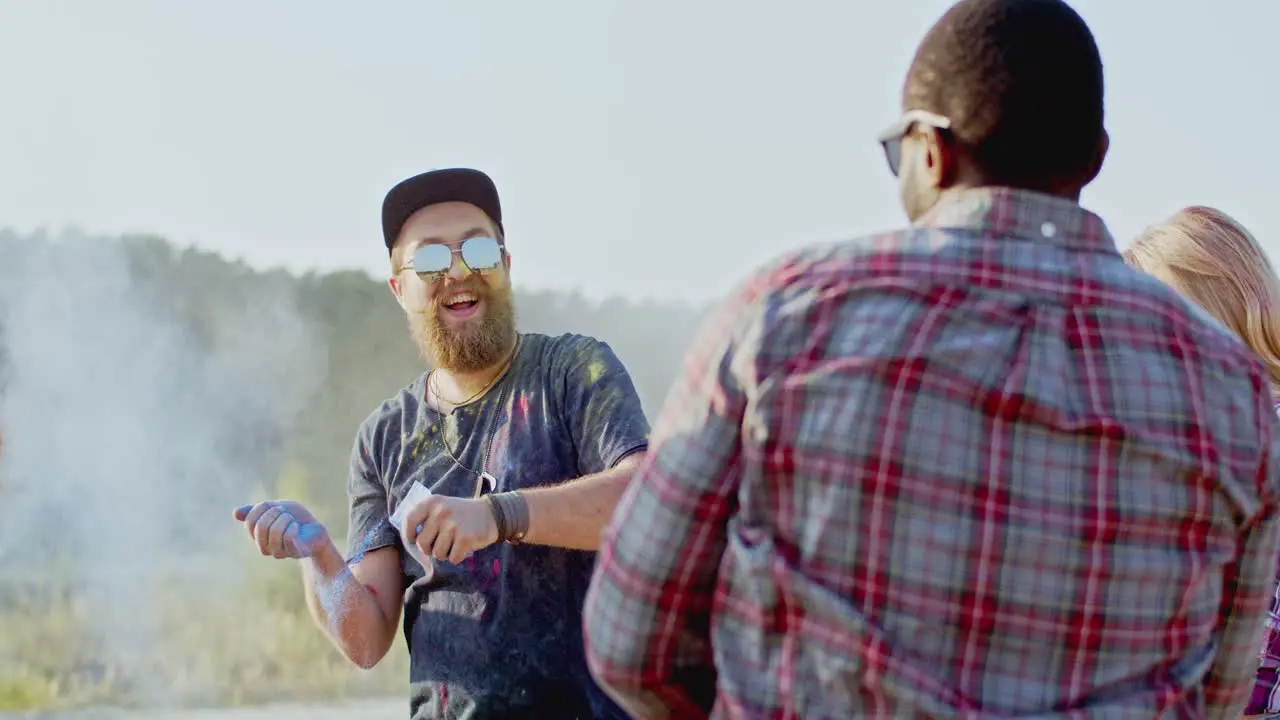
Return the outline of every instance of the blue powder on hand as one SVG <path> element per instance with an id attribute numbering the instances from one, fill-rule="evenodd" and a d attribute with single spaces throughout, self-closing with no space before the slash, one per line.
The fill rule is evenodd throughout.
<path id="1" fill-rule="evenodd" d="M 311 524 L 300 525 L 298 532 L 298 540 L 302 543 L 309 543 L 321 538 L 325 532 L 324 526 L 319 523 L 309 523 Z"/>

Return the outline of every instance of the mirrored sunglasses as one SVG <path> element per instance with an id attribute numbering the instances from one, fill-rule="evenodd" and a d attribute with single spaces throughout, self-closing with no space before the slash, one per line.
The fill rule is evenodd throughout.
<path id="1" fill-rule="evenodd" d="M 412 269 L 420 276 L 440 276 L 448 273 L 452 265 L 454 254 L 459 255 L 466 267 L 473 272 L 483 272 L 495 270 L 501 264 L 503 249 L 501 245 L 496 239 L 488 237 L 473 237 L 467 239 L 457 248 L 437 243 L 420 246 L 414 253 L 410 262 L 405 266 Z"/>

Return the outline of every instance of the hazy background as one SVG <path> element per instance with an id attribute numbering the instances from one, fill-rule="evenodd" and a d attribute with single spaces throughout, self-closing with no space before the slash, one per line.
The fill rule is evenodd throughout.
<path id="1" fill-rule="evenodd" d="M 0 710 L 77 705 L 208 705 L 405 692 L 404 648 L 368 674 L 346 664 L 305 619 L 295 565 L 259 558 L 229 514 L 235 504 L 278 495 L 303 499 L 340 535 L 345 532 L 344 473 L 354 428 L 378 402 L 423 370 L 383 281 L 387 270 L 377 214 L 382 195 L 396 180 L 431 167 L 470 165 L 490 171 L 503 192 L 523 330 L 590 333 L 610 342 L 631 369 L 650 412 L 656 412 L 702 310 L 753 267 L 788 247 L 898 226 L 903 217 L 874 135 L 897 115 L 899 85 L 917 41 L 950 2 L 702 0 L 446 3 L 222 2 L 0 0 L 0 371 Z M 1270 207 L 1280 150 L 1267 125 L 1280 109 L 1273 82 L 1280 4 L 1258 0 L 1079 0 L 1074 4 L 1094 28 L 1106 65 L 1111 156 L 1083 202 L 1104 215 L 1121 241 L 1186 204 L 1215 204 L 1246 223 L 1274 256 L 1280 225 Z"/>
<path id="2" fill-rule="evenodd" d="M 406 693 L 407 659 L 400 641 L 375 672 L 365 673 L 344 661 L 306 617 L 296 563 L 259 557 L 230 511 L 238 504 L 275 497 L 295 498 L 309 505 L 345 548 L 345 472 L 355 429 L 377 404 L 424 369 L 386 286 L 359 271 L 294 275 L 267 272 L 148 236 L 102 237 L 73 233 L 45 235 L 0 231 L 0 534 L 0 710 L 114 704 L 164 707 Z M 616 300 L 599 303 L 564 292 L 517 290 L 519 324 L 526 331 L 587 333 L 608 340 L 630 367 L 647 409 L 656 411 L 701 313 L 693 305 Z"/>

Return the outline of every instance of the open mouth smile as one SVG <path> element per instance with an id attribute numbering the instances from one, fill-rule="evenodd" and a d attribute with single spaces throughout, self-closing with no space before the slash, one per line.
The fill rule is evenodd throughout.
<path id="1" fill-rule="evenodd" d="M 479 297 L 474 293 L 467 291 L 462 291 L 449 296 L 442 305 L 442 311 L 448 317 L 460 320 L 469 318 L 477 313 L 481 304 Z"/>

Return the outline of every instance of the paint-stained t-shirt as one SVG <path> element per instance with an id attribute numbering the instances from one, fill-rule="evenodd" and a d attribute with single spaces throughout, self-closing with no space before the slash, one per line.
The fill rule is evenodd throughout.
<path id="1" fill-rule="evenodd" d="M 411 716 L 416 719 L 549 718 L 626 718 L 591 679 L 585 662 L 581 629 L 581 611 L 596 553 L 533 545 L 500 543 L 477 552 L 458 566 L 436 560 L 430 573 L 408 554 L 388 519 L 416 480 L 436 494 L 474 497 L 480 471 L 496 477 L 495 493 L 549 485 L 606 470 L 647 445 L 649 426 L 631 378 L 607 344 L 586 336 L 525 334 L 509 372 L 480 399 L 443 416 L 426 404 L 426 373 L 375 410 L 361 426 L 353 450 L 349 482 L 350 518 L 349 558 L 390 545 L 400 550 L 405 587 L 403 628 L 410 652 Z"/>

